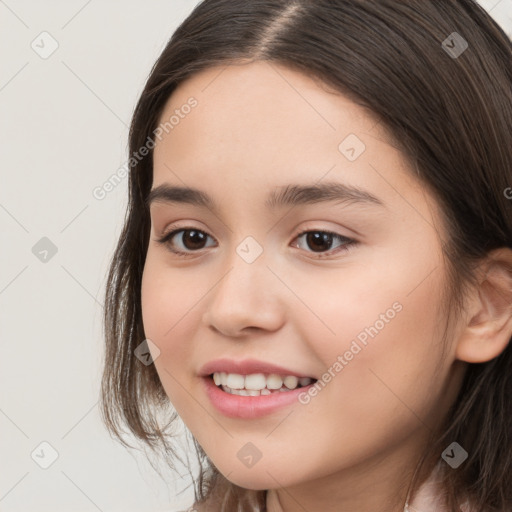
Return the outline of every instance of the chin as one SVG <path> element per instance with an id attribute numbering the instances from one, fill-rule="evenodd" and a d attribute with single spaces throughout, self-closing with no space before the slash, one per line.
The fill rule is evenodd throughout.
<path id="1" fill-rule="evenodd" d="M 250 468 L 234 468 L 231 466 L 226 468 L 216 467 L 230 482 L 240 487 L 251 490 L 257 491 L 289 486 L 297 483 L 293 476 L 289 474 L 289 469 L 283 468 L 268 467 L 263 465 L 259 466 L 261 461 Z"/>

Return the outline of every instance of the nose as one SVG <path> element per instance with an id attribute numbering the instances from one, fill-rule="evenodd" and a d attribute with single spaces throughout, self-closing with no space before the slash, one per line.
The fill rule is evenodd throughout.
<path id="1" fill-rule="evenodd" d="M 286 288 L 272 270 L 268 267 L 263 254 L 250 264 L 236 253 L 229 260 L 224 271 L 208 295 L 203 321 L 207 327 L 227 336 L 232 337 L 240 337 L 249 334 L 255 330 L 274 331 L 279 329 L 285 320 L 285 309 L 284 304 Z"/>

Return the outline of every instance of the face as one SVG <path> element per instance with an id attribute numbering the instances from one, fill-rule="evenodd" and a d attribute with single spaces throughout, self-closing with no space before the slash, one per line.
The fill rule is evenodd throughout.
<path id="1" fill-rule="evenodd" d="M 446 278 L 439 236 L 443 236 L 438 206 L 376 119 L 366 110 L 307 76 L 275 64 L 260 62 L 211 68 L 183 82 L 169 99 L 160 122 L 175 118 L 155 146 L 150 238 L 141 290 L 145 334 L 152 343 L 156 369 L 170 401 L 220 472 L 242 487 L 257 489 L 298 486 L 343 474 L 358 475 L 384 461 L 394 461 L 396 467 L 415 459 L 431 428 L 452 399 L 457 383 L 452 369 L 453 347 L 442 343 L 442 318 L 438 315 Z M 164 186 L 196 188 L 211 201 L 193 201 L 195 195 L 162 190 Z M 244 386 L 267 389 L 247 396 L 229 390 Z M 294 194 L 292 187 L 309 187 Z"/>

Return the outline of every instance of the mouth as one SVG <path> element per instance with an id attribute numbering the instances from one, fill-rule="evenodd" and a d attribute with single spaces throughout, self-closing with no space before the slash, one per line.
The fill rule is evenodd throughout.
<path id="1" fill-rule="evenodd" d="M 255 397 L 272 395 L 278 393 L 285 393 L 308 386 L 315 383 L 317 379 L 310 377 L 300 377 L 292 375 L 287 375 L 256 373 L 243 375 L 241 374 L 221 372 L 214 372 L 207 376 L 217 388 L 229 394 L 247 397 Z"/>

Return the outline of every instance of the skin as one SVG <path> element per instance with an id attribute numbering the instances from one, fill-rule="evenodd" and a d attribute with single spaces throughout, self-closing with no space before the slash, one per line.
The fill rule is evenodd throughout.
<path id="1" fill-rule="evenodd" d="M 151 234 L 142 281 L 142 304 L 145 335 L 161 350 L 154 363 L 170 401 L 220 472 L 237 485 L 251 489 L 268 489 L 269 512 L 300 510 L 402 512 L 410 479 L 431 432 L 454 399 L 466 367 L 457 357 L 469 317 L 460 318 L 443 346 L 444 311 L 441 307 L 447 268 L 441 250 L 442 224 L 437 201 L 415 177 L 406 159 L 370 112 L 315 80 L 274 63 L 258 62 L 209 68 L 183 82 L 168 100 L 161 118 L 165 121 L 193 95 L 199 104 L 155 146 L 153 188 L 163 184 L 195 187 L 208 192 L 221 207 L 217 215 L 207 208 L 185 204 L 156 202 L 151 205 Z M 308 404 L 295 403 L 256 420 L 226 418 L 213 407 L 203 390 L 198 370 L 207 362 L 222 356 L 234 359 L 254 358 L 279 364 L 320 379 L 364 328 L 373 325 L 396 301 L 403 307 Z M 266 194 L 290 183 L 310 184 L 328 180 L 361 187 L 379 198 L 386 207 L 329 202 L 270 211 L 265 205 Z M 357 241 L 349 250 L 336 252 L 343 244 L 335 239 L 320 255 L 301 233 L 306 230 L 331 231 Z M 199 229 L 209 236 L 198 250 L 182 232 L 174 236 L 173 247 L 192 254 L 181 258 L 155 240 L 167 233 L 175 229 Z M 367 147 L 352 163 L 337 148 L 349 133 L 357 135 Z M 249 235 L 261 245 L 263 253 L 250 265 L 236 253 L 236 247 Z M 256 464 L 248 469 L 236 454 L 249 441 L 263 454 Z M 472 302 L 476 312 L 481 302 Z"/>

